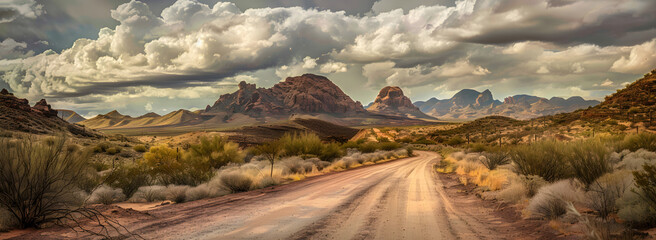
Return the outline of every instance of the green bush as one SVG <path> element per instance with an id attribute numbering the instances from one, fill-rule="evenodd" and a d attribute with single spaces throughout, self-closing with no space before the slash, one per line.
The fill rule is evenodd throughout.
<path id="1" fill-rule="evenodd" d="M 307 132 L 300 133 L 288 133 L 283 136 L 279 141 L 282 146 L 284 150 L 284 156 L 289 156 L 312 155 L 317 156 L 321 155 L 323 148 L 323 143 L 319 137 L 315 134 Z"/>
<path id="2" fill-rule="evenodd" d="M 91 170 L 87 165 L 88 153 L 79 151 L 64 151 L 66 140 L 62 137 L 58 137 L 50 144 L 34 142 L 29 139 L 21 140 L 13 142 L 8 139 L 0 139 L 0 207 L 10 212 L 20 228 L 36 227 L 67 214 L 72 207 L 80 206 L 81 200 L 76 192 L 78 186 Z"/>
<path id="3" fill-rule="evenodd" d="M 613 170 L 609 160 L 610 150 L 601 141 L 593 139 L 594 140 L 588 140 L 571 142 L 568 147 L 563 149 L 568 152 L 565 155 L 567 160 L 571 166 L 572 171 L 575 177 L 587 186 L 594 182 L 597 178 Z"/>
<path id="4" fill-rule="evenodd" d="M 331 161 L 342 156 L 343 154 L 341 150 L 340 145 L 337 143 L 332 143 L 324 145 L 324 146 L 319 157 L 322 161 Z"/>
<path id="5" fill-rule="evenodd" d="M 565 144 L 553 141 L 542 141 L 527 145 L 522 145 L 514 147 L 509 154 L 514 164 L 516 171 L 520 174 L 528 176 L 529 175 L 534 175 L 539 176 L 545 180 L 551 182 L 569 177 L 571 173 L 570 167 L 566 161 L 566 155 L 564 151 L 567 147 Z"/>
<path id="6" fill-rule="evenodd" d="M 354 149 L 358 149 L 359 147 L 359 143 L 358 143 L 354 141 L 349 141 L 347 142 L 342 144 L 341 147 L 343 149 L 350 149 L 348 148 Z"/>
<path id="7" fill-rule="evenodd" d="M 195 186 L 209 180 L 213 174 L 212 168 L 207 161 L 201 158 L 193 157 L 184 154 L 182 150 L 176 149 L 172 149 L 166 146 L 155 146 L 150 148 L 149 152 L 145 153 L 143 160 L 138 163 L 146 168 L 152 177 L 161 184 L 168 185 L 172 184 L 179 185 L 188 185 Z"/>
<path id="8" fill-rule="evenodd" d="M 487 150 L 487 146 L 485 144 L 481 143 L 472 143 L 474 144 L 470 144 L 469 149 L 472 152 L 483 152 Z"/>
<path id="9" fill-rule="evenodd" d="M 117 146 L 113 146 L 115 147 L 111 147 L 107 149 L 106 148 L 106 153 L 110 155 L 114 155 L 121 152 L 122 149 L 119 147 Z"/>
<path id="10" fill-rule="evenodd" d="M 401 144 L 394 142 L 381 142 L 383 143 L 379 143 L 379 147 L 381 150 L 388 151 L 395 150 L 401 148 L 402 146 Z"/>
<path id="11" fill-rule="evenodd" d="M 358 150 L 363 153 L 370 153 L 374 152 L 379 149 L 379 147 L 377 143 L 371 142 L 366 142 L 368 143 L 361 144 L 358 146 Z"/>
<path id="12" fill-rule="evenodd" d="M 133 147 L 133 150 L 137 151 L 135 152 L 140 152 L 142 153 L 147 151 L 148 150 L 146 146 L 142 144 L 138 144 Z"/>
<path id="13" fill-rule="evenodd" d="M 192 158 L 199 158 L 203 161 L 208 163 L 212 168 L 218 169 L 230 163 L 239 163 L 243 162 L 245 154 L 240 150 L 238 144 L 228 141 L 224 138 L 215 135 L 213 138 L 202 137 L 199 144 L 191 145 L 188 151 Z"/>
<path id="14" fill-rule="evenodd" d="M 431 145 L 435 145 L 436 143 L 437 142 L 424 138 L 426 137 L 422 137 L 417 140 L 411 143 L 416 144 Z"/>
<path id="15" fill-rule="evenodd" d="M 133 195 L 140 187 L 149 185 L 152 183 L 151 178 L 146 168 L 142 166 L 135 164 L 129 164 L 127 165 L 123 165 L 116 168 L 109 175 L 105 181 L 112 187 L 121 189 L 127 198 L 131 198 Z"/>
<path id="16" fill-rule="evenodd" d="M 622 150 L 627 149 L 631 151 L 636 151 L 639 149 L 644 149 L 652 152 L 656 151 L 656 134 L 649 133 L 643 132 L 643 133 L 627 135 L 621 144 L 618 150 Z"/>
<path id="17" fill-rule="evenodd" d="M 640 195 L 651 207 L 651 208 L 656 210 L 656 165 L 649 165 L 645 164 L 643 167 L 643 171 L 636 171 L 633 173 L 636 185 L 638 189 L 642 192 Z"/>
<path id="18" fill-rule="evenodd" d="M 412 157 L 415 156 L 414 153 L 414 148 L 412 147 L 407 147 L 406 149 L 408 156 L 408 157 Z"/>
<path id="19" fill-rule="evenodd" d="M 464 143 L 465 141 L 466 140 L 461 137 L 456 135 L 456 136 L 451 137 L 446 143 L 447 145 L 456 146 Z"/>

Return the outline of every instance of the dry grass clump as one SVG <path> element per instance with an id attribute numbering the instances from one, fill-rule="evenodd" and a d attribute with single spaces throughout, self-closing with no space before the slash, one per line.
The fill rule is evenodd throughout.
<path id="1" fill-rule="evenodd" d="M 96 189 L 92 192 L 90 197 L 88 201 L 90 203 L 98 203 L 108 205 L 118 202 L 125 201 L 125 195 L 121 189 L 117 188 L 113 188 L 106 185 L 102 185 Z"/>
<path id="2" fill-rule="evenodd" d="M 187 193 L 190 189 L 190 187 L 188 186 L 169 185 L 166 189 L 166 199 L 176 203 L 182 203 L 186 201 L 187 201 Z"/>
<path id="3" fill-rule="evenodd" d="M 139 187 L 137 191 L 134 194 L 129 200 L 129 201 L 134 202 L 150 202 L 161 201 L 166 200 L 166 186 L 155 185 L 153 186 L 145 186 Z"/>
<path id="4" fill-rule="evenodd" d="M 577 182 L 570 180 L 561 180 L 549 185 L 542 187 L 534 197 L 529 202 L 527 209 L 528 212 L 531 217 L 539 217 L 545 219 L 556 219 L 567 213 L 567 202 L 581 202 L 584 197 L 584 193 L 581 187 Z"/>
<path id="5" fill-rule="evenodd" d="M 616 169 L 631 170 L 635 171 L 636 170 L 641 170 L 643 165 L 648 164 L 656 164 L 656 152 L 651 152 L 644 149 L 640 149 L 634 152 L 626 150 L 619 153 L 614 153 L 613 156 L 614 159 L 617 163 L 615 167 Z"/>
<path id="6" fill-rule="evenodd" d="M 233 171 L 220 175 L 221 184 L 232 193 L 244 192 L 250 190 L 252 185 L 253 185 L 253 181 L 251 177 L 241 172 Z"/>

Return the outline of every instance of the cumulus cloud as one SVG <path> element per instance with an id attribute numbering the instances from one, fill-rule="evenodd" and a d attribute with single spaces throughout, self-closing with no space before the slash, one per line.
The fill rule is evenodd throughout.
<path id="1" fill-rule="evenodd" d="M 17 58 L 28 57 L 34 55 L 34 52 L 26 49 L 28 44 L 24 42 L 18 42 L 11 38 L 8 38 L 0 42 L 0 59 L 12 59 Z"/>
<path id="2" fill-rule="evenodd" d="M 43 5 L 37 4 L 35 0 L 6 0 L 0 2 L 0 23 L 6 23 L 11 22 L 20 17 L 29 18 L 33 19 L 43 14 L 44 13 Z"/>
<path id="3" fill-rule="evenodd" d="M 107 101 L 125 104 L 121 98 L 199 99 L 216 97 L 239 78 L 254 82 L 267 79 L 254 78 L 255 73 L 265 71 L 280 79 L 309 72 L 347 76 L 353 81 L 366 80 L 370 89 L 390 84 L 411 88 L 429 86 L 446 91 L 464 87 L 508 85 L 514 91 L 523 91 L 528 87 L 551 86 L 541 93 L 547 94 L 562 91 L 596 96 L 600 79 L 611 77 L 614 81 L 623 82 L 656 66 L 656 36 L 649 33 L 656 21 L 648 10 L 655 2 L 642 0 L 613 1 L 609 0 L 505 1 L 480 0 L 443 1 L 415 0 L 411 8 L 397 9 L 387 0 L 370 3 L 377 8 L 367 15 L 351 15 L 341 12 L 295 7 L 241 9 L 231 2 L 220 2 L 211 6 L 192 0 L 179 0 L 157 14 L 145 3 L 132 0 L 111 11 L 111 17 L 120 23 L 115 28 L 101 28 L 96 39 L 77 39 L 71 47 L 60 52 L 48 51 L 35 55 L 0 60 L 0 78 L 17 93 L 29 97 L 75 98 L 77 102 Z M 23 51 L 25 43 L 6 39 L 0 46 L 0 51 Z M 147 102 L 141 102 L 139 108 L 143 109 Z"/>

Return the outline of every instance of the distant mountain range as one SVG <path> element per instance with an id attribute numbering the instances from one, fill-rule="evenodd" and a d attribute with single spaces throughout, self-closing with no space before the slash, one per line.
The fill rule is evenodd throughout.
<path id="1" fill-rule="evenodd" d="M 310 74 L 294 77 L 290 77 L 270 88 L 259 88 L 254 84 L 240 82 L 235 92 L 221 95 L 212 105 L 208 105 L 205 109 L 193 112 L 183 109 L 161 116 L 155 113 L 150 113 L 137 117 L 127 116 L 114 111 L 85 120 L 73 111 L 64 110 L 59 114 L 61 118 L 94 129 L 119 129 L 152 128 L 183 126 L 194 126 L 199 129 L 204 128 L 227 128 L 277 122 L 304 116 L 343 125 L 355 126 L 377 124 L 403 125 L 412 124 L 421 124 L 438 119 L 473 119 L 491 115 L 498 115 L 524 119 L 570 111 L 598 104 L 598 101 L 587 101 L 579 97 L 546 99 L 527 95 L 518 95 L 506 98 L 503 102 L 494 99 L 490 90 L 480 92 L 469 89 L 462 90 L 449 99 L 442 100 L 434 99 L 412 103 L 399 87 L 391 86 L 384 87 L 373 102 L 365 109 L 360 102 L 354 101 L 326 77 Z"/>
<path id="2" fill-rule="evenodd" d="M 434 98 L 425 101 L 418 101 L 413 104 L 421 110 L 431 116 L 444 120 L 453 119 L 459 119 L 470 120 L 492 115 L 504 116 L 519 119 L 529 119 L 542 116 L 574 111 L 580 109 L 585 108 L 599 104 L 601 102 L 594 100 L 586 100 L 578 96 L 567 98 L 553 97 L 549 99 L 528 95 L 517 95 L 505 98 L 503 102 L 494 99 L 491 91 L 487 90 L 480 92 L 470 89 L 464 89 L 456 93 L 452 98 L 441 100 Z"/>

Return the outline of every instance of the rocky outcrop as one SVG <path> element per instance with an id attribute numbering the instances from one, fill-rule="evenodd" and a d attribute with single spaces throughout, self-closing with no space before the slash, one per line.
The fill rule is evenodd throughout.
<path id="1" fill-rule="evenodd" d="M 58 113 L 57 112 L 58 117 L 70 123 L 78 123 L 78 122 L 86 120 L 87 119 L 83 117 L 74 111 L 70 110 L 62 109 L 56 109 Z"/>
<path id="2" fill-rule="evenodd" d="M 40 112 L 46 116 L 50 117 L 53 116 L 57 116 L 58 114 L 57 110 L 52 109 L 51 105 L 47 103 L 48 102 L 44 99 L 42 99 L 34 105 L 33 109 Z"/>
<path id="3" fill-rule="evenodd" d="M 290 77 L 268 89 L 264 88 L 257 88 L 255 84 L 251 84 L 244 82 L 239 83 L 239 88 L 236 92 L 220 96 L 218 100 L 211 106 L 206 107 L 204 114 L 231 114 L 240 113 L 255 117 L 261 117 L 275 115 L 288 115 L 298 113 L 316 113 L 347 114 L 364 113 L 365 111 L 360 103 L 354 101 L 332 82 L 325 77 L 311 74 L 306 74 L 296 77 Z"/>
<path id="4" fill-rule="evenodd" d="M 481 118 L 486 116 L 495 115 L 510 117 L 518 119 L 526 119 L 559 113 L 570 112 L 598 104 L 600 102 L 593 100 L 585 100 L 580 97 L 571 97 L 567 99 L 556 97 L 549 99 L 528 95 L 518 95 L 506 97 L 503 102 L 494 99 L 492 93 L 488 90 L 481 92 L 469 89 L 465 89 L 455 94 L 451 99 L 440 100 L 433 98 L 423 102 L 415 102 L 415 104 L 421 111 L 425 112 L 434 117 L 445 119 L 474 119 Z"/>
<path id="5" fill-rule="evenodd" d="M 411 100 L 405 96 L 401 88 L 394 86 L 389 86 L 382 88 L 375 100 L 367 109 L 367 111 L 374 113 L 387 115 L 407 117 L 412 118 L 435 119 L 427 115 L 419 110 L 416 106 L 412 104 Z"/>
<path id="6" fill-rule="evenodd" d="M 43 98 L 33 106 L 35 107 L 30 107 L 28 100 L 15 97 L 12 93 L 5 89 L 0 92 L 0 129 L 33 133 L 40 134 L 52 134 L 64 132 L 68 132 L 75 135 L 93 137 L 99 136 L 99 134 L 89 131 L 81 127 L 72 124 L 58 117 L 58 111 L 54 110 Z"/>

